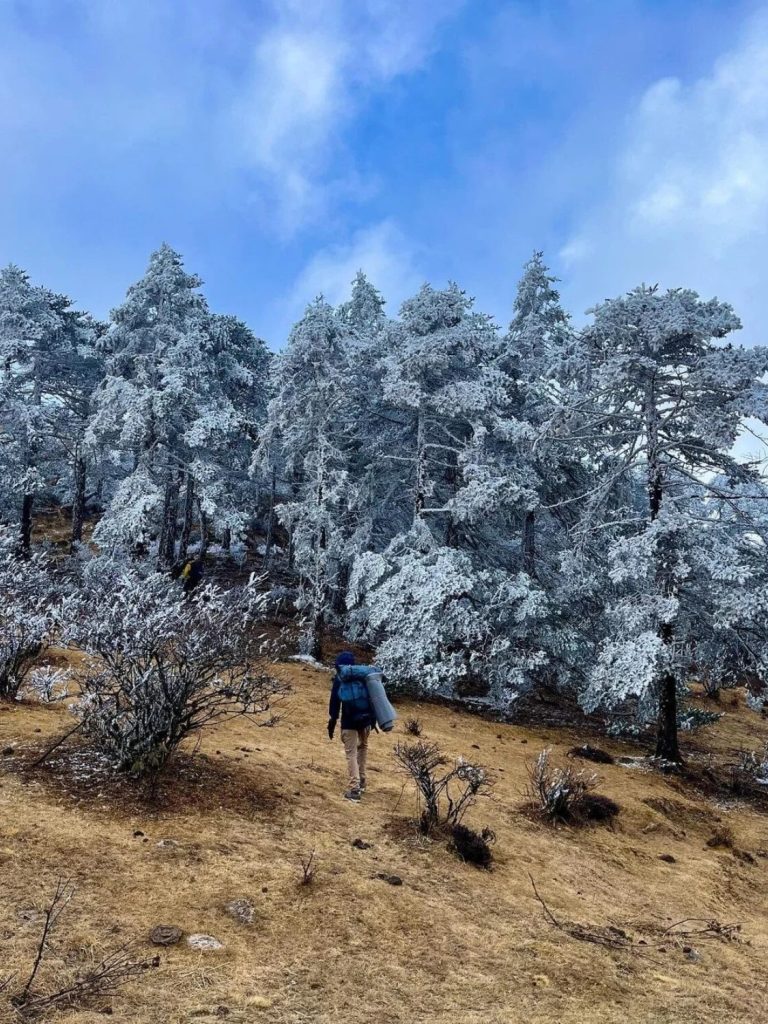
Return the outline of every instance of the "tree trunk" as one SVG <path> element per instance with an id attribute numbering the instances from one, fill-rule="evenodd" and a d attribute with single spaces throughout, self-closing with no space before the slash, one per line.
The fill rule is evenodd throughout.
<path id="1" fill-rule="evenodd" d="M 276 498 L 276 467 L 272 466 L 272 470 L 269 511 L 266 540 L 265 542 L 264 565 L 268 566 L 270 562 L 274 535 L 275 508 Z"/>
<path id="2" fill-rule="evenodd" d="M 178 509 L 178 497 L 179 483 L 177 478 L 169 475 L 165 488 L 163 507 L 163 519 L 159 543 L 158 559 L 161 567 L 168 567 L 172 565 L 175 557 L 176 532 Z"/>
<path id="3" fill-rule="evenodd" d="M 32 515 L 34 498 L 33 494 L 25 494 L 22 501 L 20 521 L 20 542 L 21 552 L 24 556 L 28 555 L 31 549 Z"/>
<path id="4" fill-rule="evenodd" d="M 657 732 L 655 756 L 674 763 L 682 763 L 678 739 L 677 710 L 677 681 L 674 673 L 666 671 L 659 681 Z M 651 523 L 658 518 L 663 503 L 663 469 L 658 456 L 658 416 L 653 385 L 649 384 L 646 391 L 645 414 L 647 434 L 647 480 Z M 673 592 L 669 563 L 671 559 L 671 553 L 668 549 L 668 540 L 664 539 L 657 548 L 656 578 L 663 596 L 671 596 Z M 674 626 L 670 623 L 662 623 L 659 627 L 659 636 L 665 647 L 671 646 L 674 640 Z"/>
<path id="5" fill-rule="evenodd" d="M 70 553 L 74 553 L 82 541 L 85 505 L 86 485 L 86 461 L 79 452 L 75 457 L 73 468 L 73 487 L 71 533 Z"/>
<path id="6" fill-rule="evenodd" d="M 222 532 L 222 546 L 223 550 L 229 553 L 231 550 L 232 537 L 230 528 L 226 527 Z"/>
<path id="7" fill-rule="evenodd" d="M 199 511 L 200 543 L 200 556 L 204 557 L 207 552 L 209 544 L 209 530 L 207 518 L 201 506 L 198 503 Z"/>
<path id="8" fill-rule="evenodd" d="M 322 661 L 322 641 L 324 625 L 324 614 L 322 608 L 318 605 L 314 605 L 311 618 L 308 639 L 307 652 L 309 656 L 320 662 Z"/>
<path id="9" fill-rule="evenodd" d="M 182 560 L 187 558 L 189 544 L 193 522 L 194 508 L 194 480 L 191 474 L 187 471 L 186 478 L 183 512 L 183 520 L 179 546 L 179 556 Z"/>
<path id="10" fill-rule="evenodd" d="M 523 566 L 524 572 L 532 578 L 536 578 L 535 555 L 535 512 L 532 510 L 527 510 L 525 517 L 523 527 L 522 556 Z"/>
<path id="11" fill-rule="evenodd" d="M 677 711 L 677 681 L 674 673 L 666 673 L 659 682 L 659 702 L 655 756 L 666 761 L 677 763 L 682 761 L 678 740 Z M 662 625 L 662 637 L 665 630 L 669 630 L 670 637 L 666 642 L 671 643 L 671 628 Z"/>
<path id="12" fill-rule="evenodd" d="M 421 519 L 425 503 L 427 481 L 426 462 L 426 431 L 423 414 L 419 410 L 417 421 L 416 446 L 415 486 L 414 509 L 414 521 Z"/>

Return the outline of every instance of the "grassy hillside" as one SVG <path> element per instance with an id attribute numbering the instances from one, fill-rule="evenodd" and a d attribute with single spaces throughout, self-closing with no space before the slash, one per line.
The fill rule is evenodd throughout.
<path id="1" fill-rule="evenodd" d="M 0 974 L 29 971 L 41 928 L 40 912 L 60 875 L 73 877 L 78 891 L 54 932 L 39 981 L 43 988 L 64 972 L 130 940 L 149 956 L 160 953 L 160 966 L 122 988 L 114 999 L 52 1015 L 75 1024 L 104 1020 L 165 1024 L 228 1022 L 450 1022 L 454 1024 L 604 1024 L 764 1020 L 768 913 L 768 816 L 737 798 L 717 800 L 691 784 L 637 767 L 597 765 L 601 789 L 623 808 L 615 827 L 549 828 L 523 812 L 527 764 L 545 745 L 560 757 L 584 737 L 570 731 L 494 724 L 434 705 L 401 705 L 401 714 L 419 716 L 426 736 L 452 755 L 471 754 L 496 772 L 496 791 L 471 811 L 470 821 L 496 831 L 495 867 L 488 873 L 462 863 L 441 843 L 423 839 L 408 823 L 417 810 L 412 792 L 395 769 L 391 751 L 398 734 L 373 737 L 370 791 L 359 806 L 341 799 L 345 779 L 341 744 L 325 736 L 328 675 L 294 663 L 277 668 L 295 687 L 286 721 L 271 729 L 238 721 L 205 734 L 198 752 L 182 755 L 153 808 L 127 783 L 110 782 L 77 747 L 64 747 L 40 769 L 28 770 L 33 752 L 70 725 L 64 708 L 21 704 L 0 710 Z M 693 766 L 723 765 L 740 749 L 763 746 L 767 724 L 741 707 L 729 707 L 723 720 L 699 733 L 685 753 Z M 618 951 L 576 938 L 548 922 L 532 890 L 530 874 L 557 920 L 580 924 L 610 938 L 609 925 L 649 945 Z M 215 936 L 224 946 L 217 952 L 197 952 L 182 943 L 160 951 L 149 943 L 149 931 L 160 923 Z M 685 917 L 741 924 L 740 942 L 714 936 L 675 940 L 662 932 Z M 300 859 L 315 849 L 318 873 L 312 886 L 300 886 Z M 251 924 L 235 920 L 225 908 L 233 900 L 247 900 L 255 907 Z M 733 830 L 733 848 L 706 846 L 714 830 L 727 825 Z M 639 751 L 601 742 L 614 755 Z M 377 875 L 400 875 L 403 884 L 395 887 Z M 371 844 L 369 850 L 353 847 L 355 838 Z"/>

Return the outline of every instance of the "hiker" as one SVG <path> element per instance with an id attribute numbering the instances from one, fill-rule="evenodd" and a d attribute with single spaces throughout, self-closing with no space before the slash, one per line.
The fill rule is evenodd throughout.
<path id="1" fill-rule="evenodd" d="M 350 651 L 343 651 L 335 660 L 336 673 L 333 680 L 329 706 L 328 736 L 333 740 L 337 722 L 341 712 L 341 737 L 346 756 L 350 786 L 343 796 L 348 800 L 359 801 L 366 788 L 366 767 L 370 732 L 375 723 L 375 718 L 368 694 L 368 689 L 363 680 L 357 679 L 342 680 L 340 669 L 355 664 L 355 657 Z"/>
<path id="2" fill-rule="evenodd" d="M 180 574 L 183 584 L 183 588 L 185 595 L 190 595 L 202 580 L 204 572 L 204 561 L 202 555 L 198 555 L 193 558 L 187 560 L 184 565 Z"/>

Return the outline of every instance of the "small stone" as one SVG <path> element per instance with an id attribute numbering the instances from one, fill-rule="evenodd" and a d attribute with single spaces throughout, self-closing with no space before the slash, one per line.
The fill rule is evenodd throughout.
<path id="1" fill-rule="evenodd" d="M 373 844 L 367 842 L 360 838 L 357 838 L 353 840 L 351 845 L 356 849 L 365 850 L 371 849 Z"/>
<path id="2" fill-rule="evenodd" d="M 8 747 L 3 748 L 2 753 L 3 756 L 11 756 L 15 753 L 14 747 L 10 746 L 6 746 Z"/>
<path id="3" fill-rule="evenodd" d="M 393 886 L 403 886 L 403 881 L 401 877 L 397 875 L 384 873 L 377 873 L 375 877 L 384 881 Z"/>
<path id="4" fill-rule="evenodd" d="M 268 887 L 264 886 L 261 891 L 263 892 L 261 893 L 268 893 Z"/>
<path id="5" fill-rule="evenodd" d="M 474 744 L 473 742 L 472 747 L 474 749 L 480 749 L 480 747 L 478 744 Z"/>
<path id="6" fill-rule="evenodd" d="M 255 912 L 255 907 L 247 899 L 235 899 L 226 904 L 225 910 L 229 915 L 241 923 L 249 925 L 253 923 Z"/>
<path id="7" fill-rule="evenodd" d="M 669 854 L 661 854 L 658 859 L 666 863 L 672 864 L 676 863 L 676 859 L 673 855 Z"/>
<path id="8" fill-rule="evenodd" d="M 215 951 L 223 948 L 223 944 L 213 936 L 200 933 L 196 933 L 187 936 L 187 944 L 190 948 L 202 951 Z"/>
<path id="9" fill-rule="evenodd" d="M 141 830 L 136 829 L 138 830 L 134 830 L 133 835 L 135 837 L 144 837 L 145 833 Z"/>
<path id="10" fill-rule="evenodd" d="M 176 926 L 158 925 L 151 930 L 150 939 L 153 944 L 163 946 L 169 946 L 177 944 L 181 939 L 183 934 L 182 930 Z"/>
<path id="11" fill-rule="evenodd" d="M 158 841 L 156 845 L 158 848 L 165 849 L 171 849 L 178 848 L 179 844 L 175 841 L 171 839 L 163 839 Z"/>
<path id="12" fill-rule="evenodd" d="M 689 960 L 695 962 L 700 960 L 701 956 L 699 952 L 692 947 L 683 947 L 683 952 Z"/>

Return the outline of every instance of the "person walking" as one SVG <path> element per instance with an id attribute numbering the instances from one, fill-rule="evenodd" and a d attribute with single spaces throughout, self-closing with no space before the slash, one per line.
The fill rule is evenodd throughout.
<path id="1" fill-rule="evenodd" d="M 338 720 L 341 715 L 341 737 L 346 757 L 348 776 L 348 788 L 343 795 L 348 800 L 359 801 L 366 788 L 366 772 L 369 739 L 372 728 L 375 724 L 375 716 L 368 694 L 368 689 L 363 679 L 342 678 L 342 667 L 355 665 L 355 657 L 350 651 L 342 651 L 336 659 L 335 666 L 336 672 L 333 679 L 329 705 L 328 736 L 332 741 Z"/>

